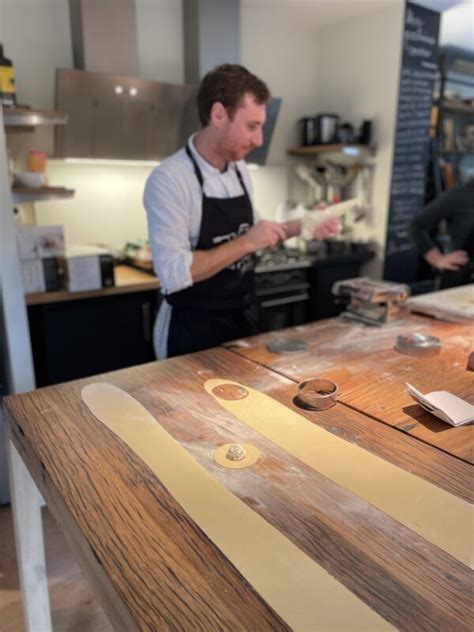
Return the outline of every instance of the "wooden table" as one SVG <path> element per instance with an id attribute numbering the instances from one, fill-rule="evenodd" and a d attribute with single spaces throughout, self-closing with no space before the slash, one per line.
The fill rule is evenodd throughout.
<path id="1" fill-rule="evenodd" d="M 148 467 L 122 441 L 95 418 L 80 398 L 83 385 L 99 381 L 116 385 L 137 399 L 207 472 L 288 538 L 361 600 L 397 628 L 411 630 L 472 630 L 472 585 L 470 569 L 461 562 L 324 475 L 306 465 L 227 412 L 203 389 L 211 377 L 235 381 L 268 395 L 334 435 L 356 445 L 462 499 L 473 502 L 471 466 L 448 439 L 441 445 L 418 437 L 414 430 L 364 412 L 350 399 L 326 411 L 316 413 L 295 408 L 296 381 L 316 371 L 334 376 L 338 371 L 348 385 L 359 370 L 360 352 L 348 344 L 337 350 L 334 341 L 363 336 L 368 340 L 363 350 L 371 372 L 384 355 L 394 334 L 406 327 L 441 331 L 445 325 L 417 319 L 371 337 L 361 326 L 329 321 L 244 341 L 245 347 L 220 348 L 5 398 L 5 417 L 11 438 L 81 564 L 112 623 L 119 630 L 147 629 L 152 630 L 284 630 L 289 628 L 196 525 Z M 254 467 L 240 471 L 223 469 L 213 461 L 214 448 L 229 441 L 255 444 L 264 456 Z M 289 358 L 270 356 L 264 351 L 267 339 L 291 334 L 311 339 L 311 352 Z M 443 365 L 454 367 L 459 378 L 466 349 L 466 330 L 447 325 L 444 334 L 446 356 Z M 397 375 L 390 362 L 379 369 Z M 413 364 L 415 386 L 421 376 Z M 25 531 L 18 533 L 21 542 L 29 537 Z M 460 429 L 446 429 L 447 435 Z"/>
<path id="2" fill-rule="evenodd" d="M 352 408 L 392 426 L 469 463 L 473 463 L 474 426 L 453 428 L 426 412 L 405 393 L 405 383 L 409 382 L 422 393 L 445 389 L 474 404 L 474 373 L 465 370 L 469 354 L 474 350 L 474 325 L 443 322 L 430 318 L 407 314 L 403 321 L 376 327 L 338 318 L 315 322 L 307 325 L 244 339 L 227 346 L 235 352 L 297 382 L 317 376 L 333 380 L 340 389 L 339 401 Z M 419 358 L 403 355 L 394 349 L 396 337 L 402 333 L 422 333 L 440 338 L 442 342 L 442 352 L 435 357 Z M 308 351 L 285 355 L 270 352 L 266 346 L 273 340 L 284 337 L 307 341 Z"/>

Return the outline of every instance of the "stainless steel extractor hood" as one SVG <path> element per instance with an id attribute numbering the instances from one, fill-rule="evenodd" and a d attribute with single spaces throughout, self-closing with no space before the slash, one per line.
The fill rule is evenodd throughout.
<path id="1" fill-rule="evenodd" d="M 97 159 L 160 160 L 176 151 L 199 126 L 195 101 L 196 88 L 192 86 L 178 85 L 145 80 L 127 76 L 77 70 L 58 70 L 56 76 L 56 101 L 58 109 L 67 113 L 69 117 L 68 125 L 57 127 L 55 153 L 57 157 L 90 158 Z"/>
<path id="2" fill-rule="evenodd" d="M 216 4 L 216 0 L 183 0 L 184 34 L 184 53 L 187 85 L 170 84 L 138 78 L 137 38 L 134 0 L 69 0 L 74 64 L 75 70 L 59 69 L 56 75 L 56 107 L 69 115 L 68 125 L 56 128 L 55 156 L 65 158 L 149 160 L 159 161 L 182 147 L 191 133 L 199 128 L 195 97 L 199 80 L 211 68 L 223 62 L 238 63 L 240 38 L 240 0 L 228 0 Z M 251 153 L 247 159 L 251 162 L 264 165 L 281 100 L 274 98 L 268 107 L 267 123 L 264 129 L 264 145 Z M 227 34 L 225 47 L 222 38 L 223 31 Z"/>

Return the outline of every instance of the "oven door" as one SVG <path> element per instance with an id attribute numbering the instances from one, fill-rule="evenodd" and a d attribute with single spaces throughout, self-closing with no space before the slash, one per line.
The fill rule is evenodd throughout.
<path id="1" fill-rule="evenodd" d="M 309 284 L 305 284 L 296 289 L 278 292 L 269 296 L 259 297 L 260 311 L 260 328 L 262 332 L 278 330 L 284 328 L 303 324 L 308 322 L 309 314 Z"/>
<path id="2" fill-rule="evenodd" d="M 265 332 L 303 324 L 309 321 L 310 296 L 309 292 L 311 287 L 307 277 L 307 270 L 302 268 L 273 271 L 267 271 L 256 275 L 256 294 L 260 308 L 260 331 Z"/>

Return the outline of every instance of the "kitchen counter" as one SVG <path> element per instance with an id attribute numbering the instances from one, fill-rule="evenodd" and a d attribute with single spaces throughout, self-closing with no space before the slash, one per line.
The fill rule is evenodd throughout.
<path id="1" fill-rule="evenodd" d="M 263 252 L 257 262 L 255 270 L 256 274 L 281 271 L 302 268 L 321 268 L 338 266 L 357 263 L 360 264 L 367 262 L 374 256 L 374 249 L 368 245 L 365 245 L 355 248 L 349 244 L 342 242 L 335 242 L 329 247 L 340 250 L 335 252 L 303 253 L 295 249 L 284 249 L 277 247 Z"/>
<path id="2" fill-rule="evenodd" d="M 152 340 L 154 323 L 161 299 L 158 280 L 154 275 L 123 265 L 114 268 L 116 286 L 88 292 L 49 292 L 27 296 L 29 326 L 37 386 L 44 386 L 149 362 L 155 358 Z"/>
<path id="3" fill-rule="evenodd" d="M 451 548 L 465 524 L 458 523 L 442 544 L 435 544 L 437 535 L 423 535 L 416 518 L 409 527 L 410 511 L 440 495 L 450 505 L 466 507 L 473 499 L 470 459 L 442 444 L 415 435 L 406 423 L 396 424 L 373 409 L 379 387 L 383 389 L 380 401 L 405 416 L 407 400 L 401 397 L 390 358 L 393 334 L 399 331 L 434 327 L 444 341 L 443 356 L 419 363 L 403 355 L 412 384 L 435 389 L 446 385 L 448 367 L 458 369 L 449 388 L 462 390 L 474 374 L 463 371 L 471 330 L 410 316 L 403 324 L 362 334 L 363 325 L 332 320 L 243 340 L 236 344 L 12 396 L 4 399 L 4 415 L 14 444 L 62 528 L 113 625 L 120 630 L 156 629 L 209 630 L 227 629 L 290 630 L 283 599 L 291 569 L 274 578 L 275 591 L 264 599 L 266 585 L 247 578 L 241 555 L 252 549 L 251 568 L 265 568 L 261 552 L 266 540 L 257 545 L 252 530 L 245 531 L 241 522 L 229 526 L 233 535 L 227 544 L 216 545 L 217 531 L 204 528 L 199 508 L 208 504 L 212 524 L 224 524 L 226 511 L 220 503 L 225 493 L 274 533 L 281 533 L 289 547 L 297 548 L 320 579 L 313 587 L 317 594 L 298 611 L 313 614 L 312 625 L 304 629 L 391 629 L 472 630 L 471 575 L 466 560 Z M 147 452 L 147 441 L 134 445 L 101 422 L 81 400 L 82 387 L 99 382 L 115 385 L 139 401 L 187 455 L 186 465 L 213 478 L 217 498 L 201 488 L 180 501 L 156 472 L 163 460 L 156 455 L 159 445 Z M 342 386 L 340 400 L 333 408 L 320 412 L 301 409 L 294 404 L 298 380 L 314 373 L 332 376 Z M 216 447 L 233 442 L 252 444 L 262 456 L 248 469 L 224 469 L 213 460 Z M 310 341 L 310 352 L 288 356 L 270 355 L 265 346 L 269 339 L 300 336 Z M 324 449 L 312 465 L 299 453 L 306 448 L 291 441 L 301 427 L 316 438 L 305 445 Z M 424 521 L 429 532 L 433 521 L 443 530 L 452 516 L 449 509 Z M 442 424 L 431 433 L 447 437 L 466 430 L 472 439 L 472 428 L 455 428 Z M 365 377 L 374 394 L 370 399 L 351 382 L 355 375 L 361 385 Z M 286 423 L 298 424 L 276 438 L 272 433 L 277 423 Z M 365 496 L 380 486 L 383 509 Z M 428 425 L 426 416 L 418 411 L 411 419 L 414 426 Z M 343 627 L 349 603 L 360 613 Z M 184 489 L 195 485 L 195 477 L 183 473 Z M 32 532 L 29 522 L 23 534 L 19 531 L 27 546 Z M 197 497 L 198 515 L 184 508 Z M 380 618 L 371 628 L 364 625 L 364 616 Z M 281 552 L 277 544 L 270 558 L 278 560 Z M 396 510 L 407 508 L 406 517 L 397 517 Z M 157 462 L 144 461 L 142 449 Z M 353 481 L 360 482 L 360 491 L 354 492 Z"/>
<path id="4" fill-rule="evenodd" d="M 153 274 L 123 265 L 114 266 L 114 272 L 115 286 L 86 292 L 71 292 L 64 290 L 26 294 L 26 305 L 37 305 L 92 298 L 139 292 L 157 289 L 159 288 L 159 281 Z"/>

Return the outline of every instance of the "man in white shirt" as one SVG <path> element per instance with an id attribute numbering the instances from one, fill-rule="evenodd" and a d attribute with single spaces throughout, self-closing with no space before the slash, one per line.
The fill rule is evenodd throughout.
<path id="1" fill-rule="evenodd" d="M 300 220 L 283 223 L 261 220 L 255 214 L 251 200 L 252 189 L 244 158 L 254 148 L 262 145 L 262 130 L 266 116 L 266 107 L 270 94 L 266 84 L 241 66 L 227 64 L 218 67 L 204 76 L 196 98 L 202 128 L 189 139 L 187 146 L 168 158 L 152 172 L 146 183 L 144 198 L 155 272 L 159 278 L 164 299 L 155 324 L 154 339 L 155 352 L 160 359 L 209 348 L 240 337 L 258 333 L 258 320 L 254 289 L 253 254 L 300 233 Z M 339 220 L 329 220 L 316 230 L 315 237 L 324 238 L 339 232 Z"/>

